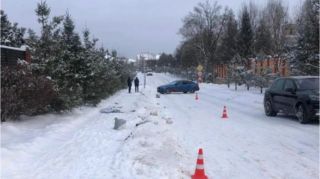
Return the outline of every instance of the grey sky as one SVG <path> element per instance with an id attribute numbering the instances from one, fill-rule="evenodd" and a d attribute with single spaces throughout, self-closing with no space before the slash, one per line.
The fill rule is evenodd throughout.
<path id="1" fill-rule="evenodd" d="M 47 0 L 47 4 L 51 9 L 51 16 L 64 15 L 68 8 L 76 24 L 76 31 L 81 33 L 85 25 L 91 30 L 91 34 L 99 39 L 98 46 L 102 44 L 110 50 L 114 49 L 117 50 L 119 56 L 136 59 L 136 55 L 142 52 L 161 53 L 173 53 L 178 44 L 183 39 L 177 33 L 182 24 L 181 19 L 191 11 L 198 2 L 205 2 L 205 0 Z M 33 28 L 39 35 L 40 29 L 34 10 L 40 0 L 1 0 L 1 7 L 8 15 L 10 22 L 18 22 L 20 27 Z M 237 13 L 243 2 L 248 2 L 248 0 L 220 0 L 217 4 L 231 8 Z M 294 8 L 301 0 L 283 0 L 287 5 L 290 2 L 289 8 Z M 256 2 L 263 4 L 268 0 L 256 0 Z"/>

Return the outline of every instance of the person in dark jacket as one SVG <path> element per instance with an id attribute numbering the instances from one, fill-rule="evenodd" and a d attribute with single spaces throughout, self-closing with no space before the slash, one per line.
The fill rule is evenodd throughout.
<path id="1" fill-rule="evenodd" d="M 135 92 L 139 92 L 139 80 L 137 76 L 134 81 L 135 85 Z"/>
<path id="2" fill-rule="evenodd" d="M 127 82 L 129 89 L 129 93 L 131 93 L 131 91 L 132 81 L 130 77 L 129 76 Z"/>

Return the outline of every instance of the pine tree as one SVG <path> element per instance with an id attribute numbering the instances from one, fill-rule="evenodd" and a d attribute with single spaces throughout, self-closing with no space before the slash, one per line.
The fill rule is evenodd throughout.
<path id="1" fill-rule="evenodd" d="M 4 45 L 15 47 L 20 47 L 25 44 L 24 35 L 26 31 L 26 29 L 24 28 L 20 28 L 18 27 L 18 23 L 13 23 L 13 24 L 8 20 L 7 13 L 6 15 L 2 9 L 1 12 L 1 44 Z"/>
<path id="2" fill-rule="evenodd" d="M 61 34 L 61 48 L 64 49 L 57 61 L 58 64 L 62 64 L 61 69 L 64 74 L 59 76 L 55 79 L 58 81 L 58 85 L 60 90 L 59 95 L 63 96 L 63 98 L 60 97 L 68 108 L 72 108 L 82 103 L 81 92 L 81 86 L 78 79 L 79 74 L 78 74 L 83 62 L 79 56 L 81 50 L 81 43 L 79 35 L 75 31 L 75 26 L 71 16 L 67 10 L 63 23 L 63 28 Z"/>
<path id="3" fill-rule="evenodd" d="M 54 89 L 55 89 L 52 101 L 51 102 L 51 108 L 56 111 L 63 111 L 70 110 L 76 105 L 80 103 L 74 102 L 78 100 L 76 96 L 72 91 L 75 87 L 71 82 L 73 78 L 73 74 L 70 72 L 73 68 L 70 68 L 70 61 L 64 60 L 64 56 L 70 52 L 68 48 L 66 50 L 67 44 L 61 30 L 60 25 L 63 20 L 63 16 L 54 16 L 50 22 L 49 17 L 51 11 L 46 2 L 41 1 L 41 2 L 37 4 L 37 7 L 35 11 L 38 17 L 38 21 L 41 25 L 41 36 L 37 37 L 32 30 L 29 30 L 30 39 L 29 42 L 31 44 L 33 59 L 33 70 L 36 74 L 45 75 L 49 76 L 54 84 Z M 75 89 L 76 94 L 79 92 Z"/>
<path id="4" fill-rule="evenodd" d="M 98 71 L 102 68 L 98 63 L 99 62 L 99 58 L 102 59 L 102 58 L 98 56 L 97 51 L 95 47 L 98 40 L 98 39 L 93 38 L 91 42 L 90 37 L 90 30 L 86 27 L 83 31 L 84 45 L 84 50 L 81 54 L 80 56 L 82 63 L 83 61 L 83 65 L 81 68 L 79 75 L 80 83 L 82 87 L 82 93 L 83 99 L 85 103 L 90 104 L 96 105 L 100 100 L 101 99 L 97 94 L 99 89 L 97 89 L 97 81 L 96 76 L 98 75 Z"/>
<path id="5" fill-rule="evenodd" d="M 258 24 L 258 26 L 256 30 L 256 33 L 254 47 L 254 52 L 255 56 L 264 56 L 265 59 L 267 55 L 269 55 L 273 54 L 271 37 L 271 33 L 265 19 L 261 18 Z"/>
<path id="6" fill-rule="evenodd" d="M 4 45 L 9 41 L 8 37 L 11 35 L 9 35 L 11 28 L 11 24 L 8 19 L 7 14 L 6 15 L 2 9 L 1 12 L 1 44 Z"/>
<path id="7" fill-rule="evenodd" d="M 241 16 L 241 20 L 240 31 L 238 35 L 238 53 L 235 58 L 237 58 L 238 64 L 242 66 L 242 68 L 237 70 L 238 75 L 241 80 L 241 82 L 246 84 L 248 91 L 251 82 L 252 74 L 249 68 L 249 63 L 250 57 L 251 59 L 253 55 L 252 51 L 253 39 L 253 33 L 251 25 L 250 17 L 247 6 L 244 6 L 242 12 Z"/>
<path id="8" fill-rule="evenodd" d="M 56 69 L 56 65 L 54 65 L 56 58 L 60 56 L 62 52 L 61 43 L 61 37 L 59 25 L 60 25 L 64 17 L 60 16 L 54 17 L 50 22 L 48 21 L 49 17 L 51 11 L 46 2 L 41 1 L 41 2 L 37 4 L 37 7 L 35 11 L 38 18 L 38 21 L 41 25 L 41 33 L 40 37 L 36 36 L 33 30 L 29 29 L 28 32 L 30 37 L 27 44 L 31 47 L 31 51 L 33 56 L 33 64 L 38 65 L 39 69 L 38 74 L 44 74 L 51 75 L 54 70 Z"/>
<path id="9" fill-rule="evenodd" d="M 248 61 L 251 56 L 252 58 L 252 46 L 253 34 L 251 25 L 250 20 L 250 18 L 247 7 L 245 5 L 241 16 L 241 23 L 240 30 L 238 38 L 238 47 L 239 47 L 238 51 L 240 56 L 245 59 L 244 63 L 247 65 L 248 65 Z"/>
<path id="10" fill-rule="evenodd" d="M 184 41 L 181 44 L 181 60 L 180 65 L 181 63 L 181 68 L 186 69 L 190 68 L 191 67 L 195 67 L 200 64 L 203 64 L 204 62 L 201 57 L 203 57 L 199 54 L 199 50 L 193 48 L 193 44 L 196 43 L 196 39 L 192 39 Z"/>
<path id="11" fill-rule="evenodd" d="M 117 51 L 116 50 L 112 50 L 112 55 L 111 55 L 115 60 L 117 57 Z"/>
<path id="12" fill-rule="evenodd" d="M 299 31 L 298 52 L 297 56 L 298 62 L 298 68 L 302 74 L 307 75 L 319 75 L 319 0 L 306 0 L 303 5 L 301 14 L 298 22 L 299 24 Z"/>
<path id="13" fill-rule="evenodd" d="M 234 14 L 232 10 L 230 10 L 227 15 L 227 18 L 226 27 L 222 36 L 221 43 L 218 48 L 217 54 L 219 61 L 225 64 L 230 62 L 237 52 L 237 39 L 236 39 L 238 31 L 237 28 L 237 23 L 235 19 L 234 18 Z"/>
<path id="14" fill-rule="evenodd" d="M 252 80 L 253 81 L 252 85 L 256 87 L 260 87 L 262 94 L 262 88 L 264 87 L 268 87 L 270 84 L 274 79 L 272 73 L 272 68 L 267 66 L 263 67 L 261 67 L 255 63 L 253 63 L 253 70 L 257 69 L 260 72 L 257 74 L 253 75 Z M 253 61 L 263 62 L 265 59 L 264 57 L 262 58 L 257 58 Z"/>

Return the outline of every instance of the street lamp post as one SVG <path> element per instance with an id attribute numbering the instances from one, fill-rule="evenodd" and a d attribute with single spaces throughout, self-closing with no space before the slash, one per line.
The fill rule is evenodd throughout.
<path id="1" fill-rule="evenodd" d="M 143 61 L 143 65 L 144 79 L 144 89 L 146 85 L 146 77 L 145 64 L 145 59 L 146 58 L 142 57 Z"/>

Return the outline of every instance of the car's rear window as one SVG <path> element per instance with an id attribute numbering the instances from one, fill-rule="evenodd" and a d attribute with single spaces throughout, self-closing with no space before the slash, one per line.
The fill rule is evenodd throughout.
<path id="1" fill-rule="evenodd" d="M 298 86 L 298 90 L 302 91 L 305 90 L 312 90 L 319 89 L 319 78 L 307 78 L 303 79 L 297 79 L 296 81 Z"/>

